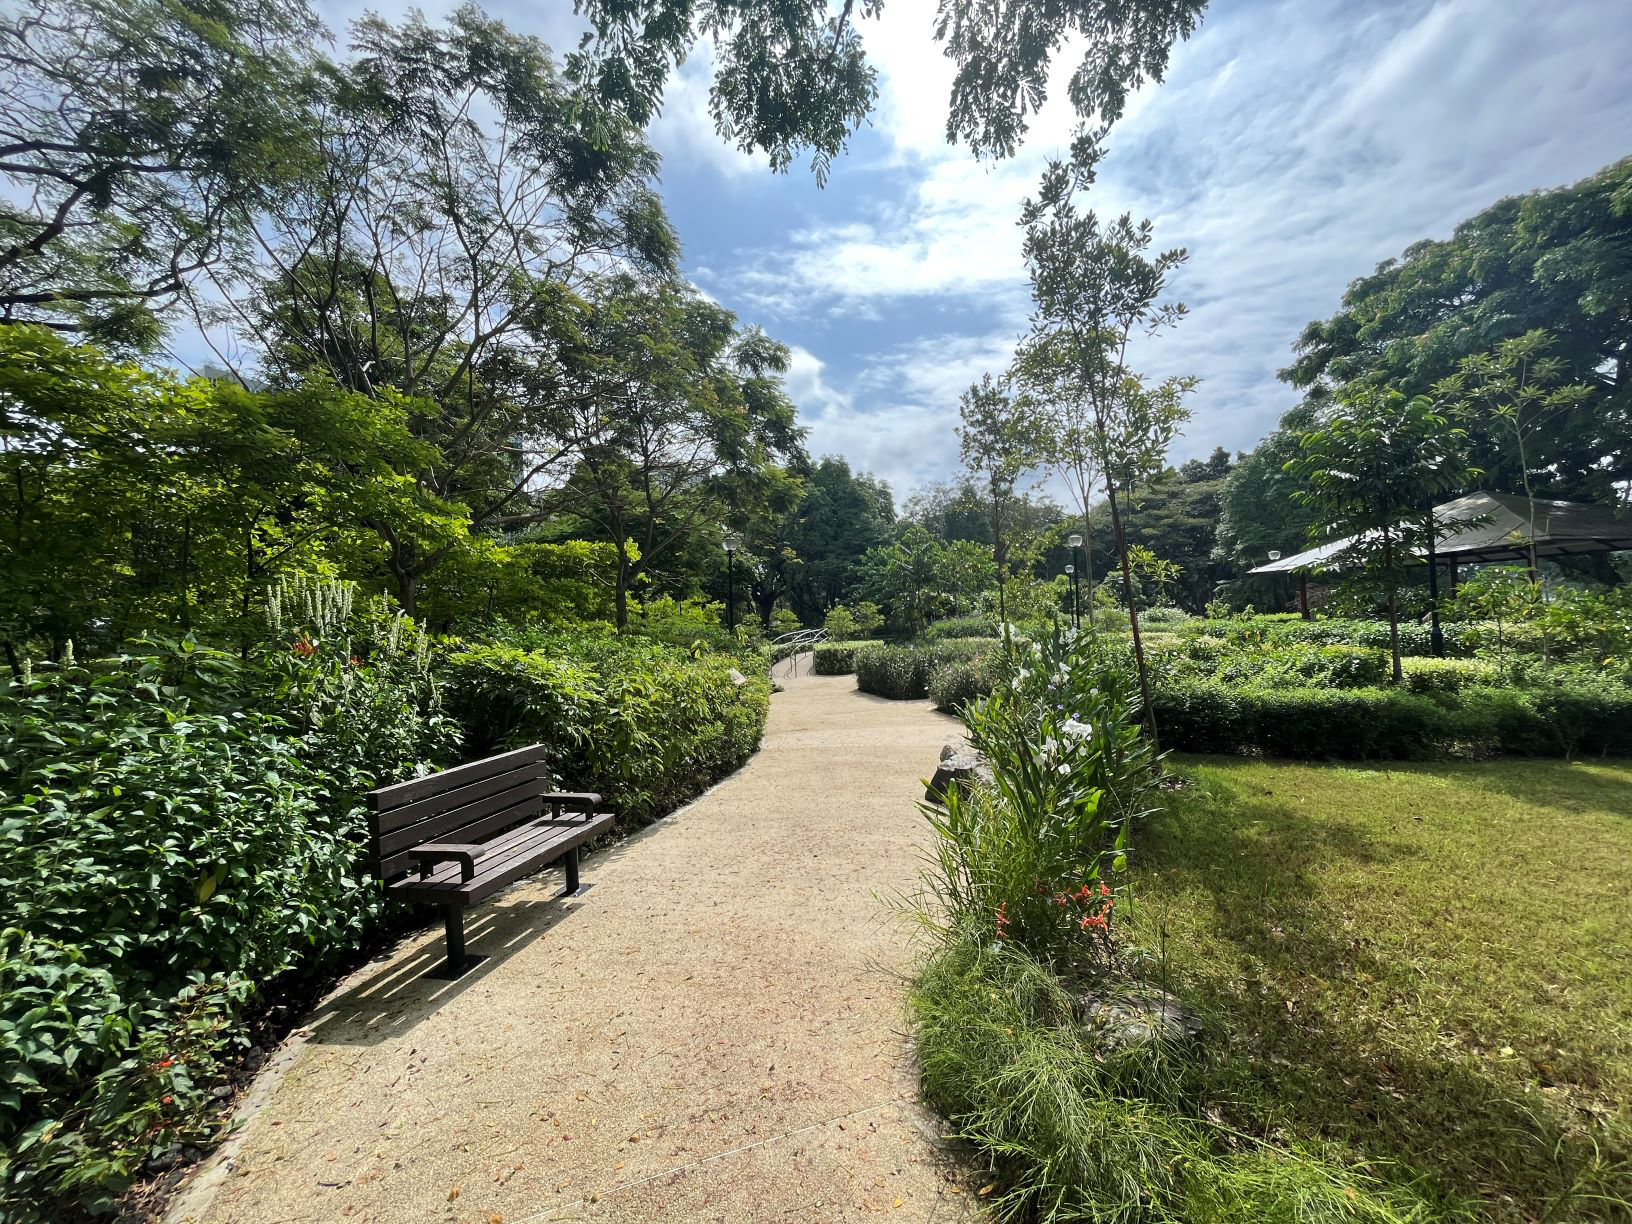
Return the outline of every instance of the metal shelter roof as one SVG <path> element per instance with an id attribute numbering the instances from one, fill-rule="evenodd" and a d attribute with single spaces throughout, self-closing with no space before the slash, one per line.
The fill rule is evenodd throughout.
<path id="1" fill-rule="evenodd" d="M 1531 536 L 1531 506 L 1534 511 L 1534 544 L 1537 557 L 1632 549 L 1632 518 L 1618 517 L 1610 508 L 1590 503 L 1527 499 L 1522 496 L 1475 492 L 1434 507 L 1436 558 L 1463 564 L 1528 559 Z M 1361 537 L 1351 536 L 1249 569 L 1251 575 L 1342 568 L 1342 552 Z M 1412 562 L 1425 563 L 1426 547 L 1405 540 Z"/>

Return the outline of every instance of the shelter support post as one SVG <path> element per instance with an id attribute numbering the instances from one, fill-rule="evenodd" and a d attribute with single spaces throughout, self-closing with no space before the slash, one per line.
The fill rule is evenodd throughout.
<path id="1" fill-rule="evenodd" d="M 1310 621 L 1311 617 L 1308 601 L 1308 594 L 1307 571 L 1300 571 L 1298 576 L 1299 584 L 1299 606 L 1302 619 Z"/>

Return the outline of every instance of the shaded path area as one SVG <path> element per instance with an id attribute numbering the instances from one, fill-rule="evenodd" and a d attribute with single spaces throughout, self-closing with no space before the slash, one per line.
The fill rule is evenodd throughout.
<path id="1" fill-rule="evenodd" d="M 193 1221 L 356 1221 L 735 1220 L 962 1219 L 974 1216 L 969 1185 L 939 1146 L 937 1120 L 918 1105 L 901 999 L 909 931 L 879 900 L 914 884 L 925 827 L 913 804 L 942 744 L 960 729 L 922 703 L 885 701 L 856 693 L 853 678 L 798 675 L 774 698 L 764 748 L 745 768 L 675 816 L 584 863 L 589 893 L 566 903 L 551 900 L 560 878 L 553 869 L 471 912 L 470 949 L 488 959 L 453 984 L 423 978 L 442 953 L 440 932 L 420 936 L 341 984 L 248 1098 L 244 1129 L 190 1184 L 169 1219 Z"/>

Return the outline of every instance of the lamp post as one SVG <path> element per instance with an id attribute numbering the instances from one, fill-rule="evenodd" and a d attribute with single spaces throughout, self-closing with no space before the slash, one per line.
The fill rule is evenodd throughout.
<path id="1" fill-rule="evenodd" d="M 740 536 L 728 531 L 722 539 L 722 546 L 727 556 L 728 572 L 727 629 L 734 636 L 735 626 L 734 597 L 734 557 L 740 546 Z"/>
<path id="2" fill-rule="evenodd" d="M 1071 578 L 1074 622 L 1075 627 L 1080 628 L 1081 621 L 1078 594 L 1078 583 L 1075 564 L 1069 564 L 1066 571 Z M 1079 556 L 1084 539 L 1083 534 L 1074 532 L 1068 535 L 1067 542 L 1072 552 L 1073 563 L 1084 559 Z M 1089 610 L 1090 622 L 1092 618 L 1092 607 Z"/>
<path id="3" fill-rule="evenodd" d="M 1272 549 L 1268 551 L 1268 558 L 1271 563 L 1277 562 L 1281 559 L 1282 555 L 1281 551 Z M 1276 595 L 1279 599 L 1282 587 L 1279 577 L 1272 579 L 1276 588 Z"/>

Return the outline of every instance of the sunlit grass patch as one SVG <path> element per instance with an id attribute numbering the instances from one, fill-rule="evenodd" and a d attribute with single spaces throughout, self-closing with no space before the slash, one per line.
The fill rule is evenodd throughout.
<path id="1" fill-rule="evenodd" d="M 1364 769 L 1191 758 L 1180 770 L 1194 781 L 1142 829 L 1134 874 L 1136 936 L 1180 993 L 1215 1018 L 1227 1046 L 1214 1075 L 1232 1124 L 1301 1141 L 1330 1141 L 1428 1180 L 1443 1205 L 1477 1198 L 1482 1219 L 1623 1218 L 1632 1192 L 1632 771 L 1626 764 L 1518 761 Z"/>

